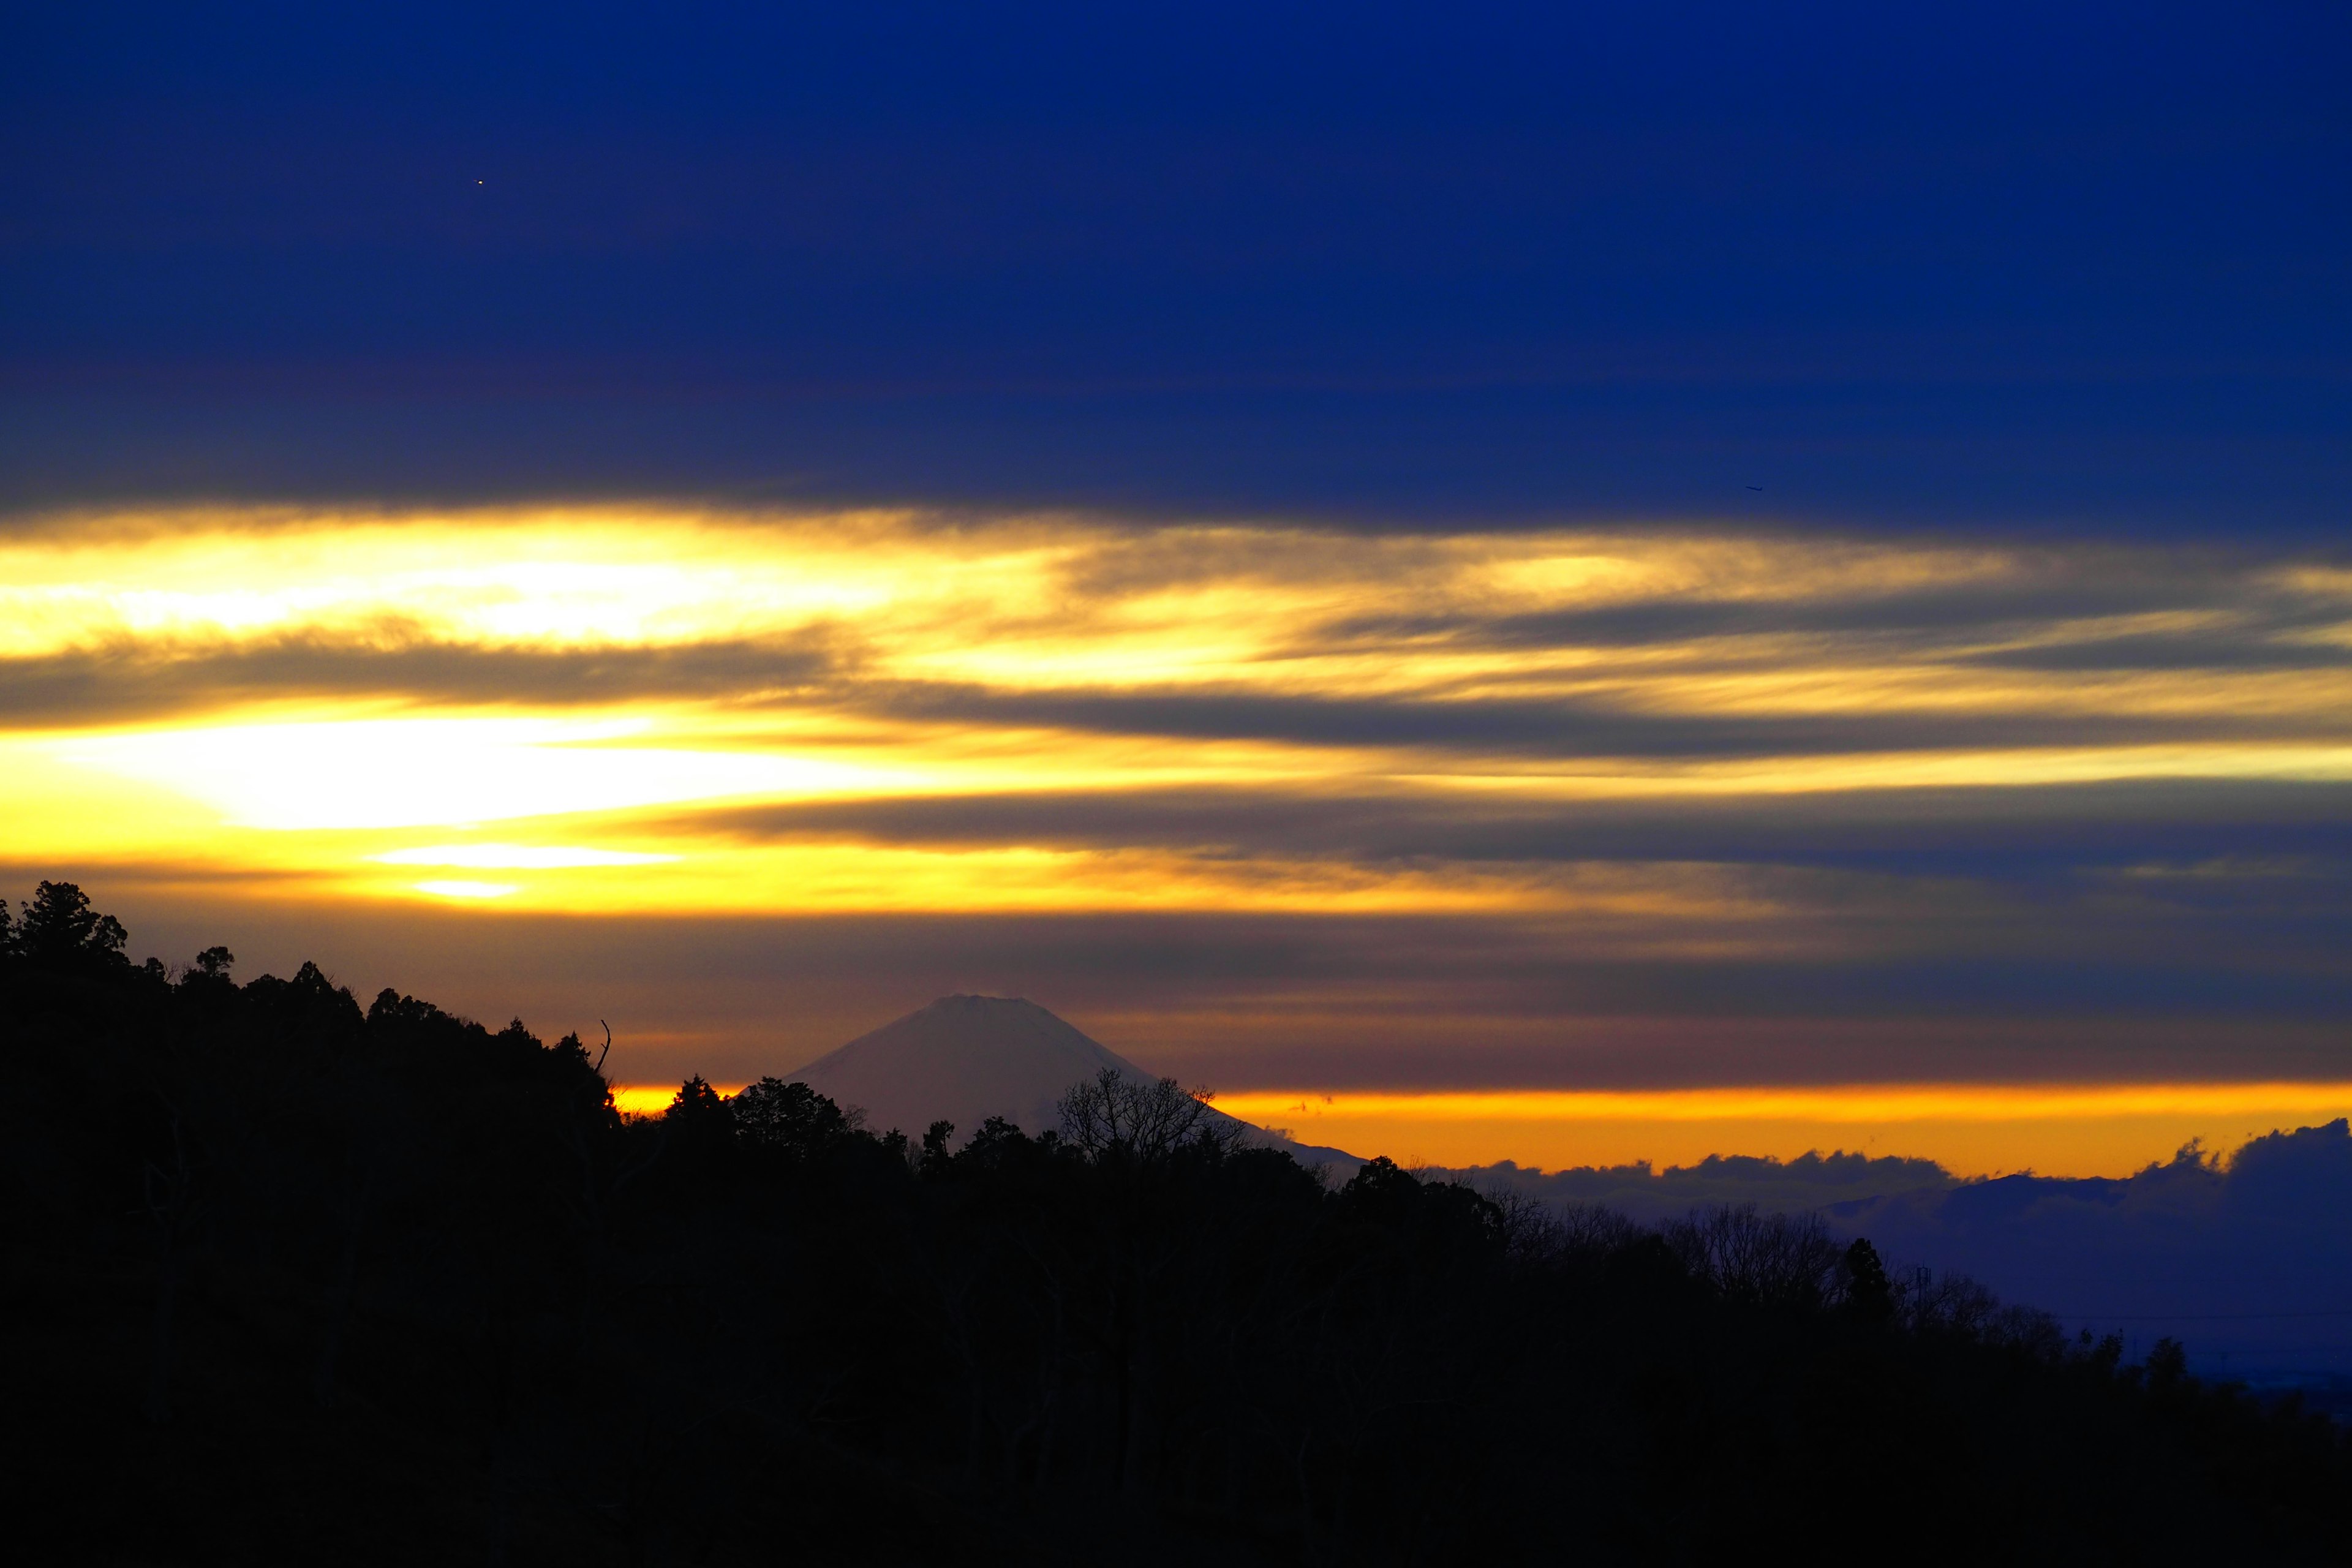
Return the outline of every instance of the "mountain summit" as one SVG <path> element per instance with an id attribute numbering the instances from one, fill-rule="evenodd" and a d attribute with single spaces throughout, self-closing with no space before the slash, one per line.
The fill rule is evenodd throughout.
<path id="1" fill-rule="evenodd" d="M 1153 1082 L 1157 1076 L 1118 1055 L 1042 1006 L 1022 998 L 960 994 L 944 997 L 849 1042 L 788 1075 L 845 1107 L 860 1107 L 877 1131 L 895 1127 L 919 1136 L 933 1121 L 950 1121 L 964 1139 L 991 1116 L 1003 1117 L 1033 1135 L 1059 1126 L 1058 1102 L 1072 1086 L 1108 1068 L 1138 1082 Z M 1341 1151 L 1297 1144 L 1255 1127 L 1252 1141 L 1286 1149 L 1304 1163 L 1356 1162 Z"/>

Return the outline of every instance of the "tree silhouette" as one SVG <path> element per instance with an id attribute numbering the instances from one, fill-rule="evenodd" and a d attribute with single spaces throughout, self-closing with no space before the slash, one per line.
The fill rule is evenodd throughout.
<path id="1" fill-rule="evenodd" d="M 766 1076 L 738 1093 L 730 1101 L 737 1131 L 750 1145 L 803 1158 L 834 1147 L 863 1127 L 863 1112 L 844 1110 L 803 1082 L 788 1082 Z"/>
<path id="2" fill-rule="evenodd" d="M 959 1148 L 943 1124 L 910 1148 L 801 1084 L 765 1079 L 731 1098 L 691 1077 L 660 1117 L 625 1117 L 576 1037 L 545 1045 L 519 1020 L 495 1030 L 389 988 L 365 1008 L 315 964 L 237 984 L 226 949 L 208 949 L 175 983 L 124 961 L 119 930 L 68 884 L 47 883 L 5 930 L 15 952 L 0 969 L 0 1193 L 11 1420 L 0 1436 L 17 1531 L 63 1560 L 646 1563 L 1137 1560 L 1386 1564 L 1562 1561 L 1689 1563 L 1816 1552 L 1822 1541 L 1903 1540 L 1932 1561 L 2318 1562 L 2352 1558 L 2352 1455 L 2325 1418 L 2201 1381 L 2170 1341 L 2128 1367 L 2119 1340 L 2075 1340 L 1962 1277 L 1889 1268 L 1866 1240 L 1832 1239 L 1818 1218 L 1709 1209 L 1661 1230 L 1596 1209 L 1545 1207 L 1376 1159 L 1334 1185 L 1177 1087 L 1097 1074 L 1064 1095 L 1062 1128 L 1034 1137 L 992 1119 Z"/>
<path id="3" fill-rule="evenodd" d="M 1841 1266 L 1844 1279 L 1843 1304 L 1850 1312 L 1867 1322 L 1885 1322 L 1894 1313 L 1893 1288 L 1878 1252 L 1866 1237 L 1856 1237 L 1842 1256 Z"/>
<path id="4" fill-rule="evenodd" d="M 1091 1156 L 1118 1147 L 1139 1160 L 1159 1161 L 1179 1148 L 1205 1140 L 1230 1146 L 1239 1140 L 1240 1125 L 1216 1116 L 1209 1107 L 1205 1091 L 1186 1091 L 1173 1077 L 1145 1083 L 1130 1079 L 1108 1067 L 1092 1079 L 1073 1086 L 1057 1104 L 1063 1139 Z"/>
<path id="5" fill-rule="evenodd" d="M 83 890 L 76 883 L 40 881 L 33 900 L 23 906 L 22 916 L 16 928 L 14 942 L 18 955 L 36 965 L 56 969 L 108 968 L 128 964 L 123 951 L 128 939 L 126 930 L 113 916 L 96 912 Z"/>
<path id="6" fill-rule="evenodd" d="M 661 1118 L 662 1128 L 674 1142 L 697 1150 L 714 1153 L 733 1146 L 737 1126 L 730 1102 L 698 1074 L 684 1081 Z"/>

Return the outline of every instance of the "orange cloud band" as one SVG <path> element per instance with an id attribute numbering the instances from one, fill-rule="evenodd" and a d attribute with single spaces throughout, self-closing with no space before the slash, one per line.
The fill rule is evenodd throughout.
<path id="1" fill-rule="evenodd" d="M 1863 1124 L 1919 1121 L 2010 1121 L 2285 1111 L 2339 1114 L 2352 1108 L 2352 1081 L 2035 1085 L 1958 1084 L 1832 1086 L 1815 1088 L 1712 1088 L 1670 1090 L 1519 1090 L 1323 1094 L 1317 1092 L 1259 1090 L 1218 1096 L 1219 1108 L 1247 1121 L 1273 1122 L 1325 1117 L 1420 1122 L 1596 1121 L 1795 1121 Z"/>

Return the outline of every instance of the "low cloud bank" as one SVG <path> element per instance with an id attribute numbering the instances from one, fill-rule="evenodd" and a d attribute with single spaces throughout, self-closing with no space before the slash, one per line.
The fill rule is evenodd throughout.
<path id="1" fill-rule="evenodd" d="M 1844 1153 L 1808 1153 L 1790 1162 L 1769 1157 L 1712 1155 L 1696 1165 L 1656 1169 L 1647 1161 L 1609 1167 L 1581 1167 L 1546 1172 L 1506 1161 L 1463 1173 L 1484 1190 L 1506 1189 L 1548 1201 L 1606 1206 L 1644 1224 L 1661 1224 L 1685 1217 L 1692 1208 L 1718 1205 L 1748 1205 L 1790 1213 L 1828 1209 L 1887 1194 L 1945 1192 L 1962 1184 L 1933 1161 Z"/>
<path id="2" fill-rule="evenodd" d="M 1541 1172 L 1506 1163 L 1465 1173 L 1478 1184 L 1557 1202 L 1603 1205 L 1653 1224 L 1717 1203 L 1819 1213 L 1840 1234 L 1867 1236 L 1890 1259 L 1970 1274 L 2009 1300 L 2046 1310 L 2073 1328 L 2119 1332 L 2142 1350 L 2162 1335 L 2181 1340 L 2203 1373 L 2257 1381 L 2299 1375 L 2352 1377 L 2352 1125 L 2344 1119 L 2252 1139 L 2225 1158 L 2192 1146 L 2126 1179 L 2021 1176 L 1959 1181 L 1927 1161 L 1808 1154 L 1794 1161 L 1714 1156 L 1696 1166 L 1654 1171 L 1646 1164 Z"/>

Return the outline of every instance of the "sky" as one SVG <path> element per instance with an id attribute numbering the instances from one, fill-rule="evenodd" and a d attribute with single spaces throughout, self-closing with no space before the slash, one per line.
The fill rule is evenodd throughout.
<path id="1" fill-rule="evenodd" d="M 168 961 L 226 942 L 247 975 L 313 959 L 365 994 L 383 984 L 551 1034 L 610 1022 L 627 1082 L 779 1072 L 945 992 L 1027 994 L 1123 1053 L 1314 1141 L 1455 1163 L 1580 1165 L 1847 1147 L 1987 1169 L 2120 1176 L 2198 1135 L 2217 1146 L 2352 1111 L 2352 18 L 2336 6 L 825 7 L 89 6 L 10 17 L 0 95 L 0 877 L 76 879 Z"/>

